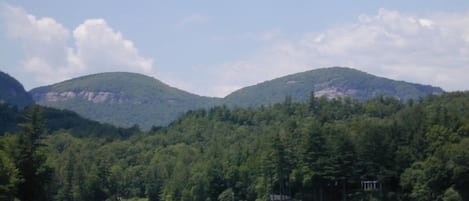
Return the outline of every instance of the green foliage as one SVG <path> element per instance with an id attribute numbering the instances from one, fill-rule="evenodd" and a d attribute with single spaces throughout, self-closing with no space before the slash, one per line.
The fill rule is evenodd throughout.
<path id="1" fill-rule="evenodd" d="M 42 107 L 36 106 L 31 106 L 26 111 L 25 116 L 26 122 L 18 125 L 18 133 L 14 135 L 6 135 L 0 138 L 0 167 L 1 171 L 0 178 L 0 197 L 4 200 L 13 200 L 16 198 L 26 201 L 39 200 L 51 200 L 51 180 L 53 171 L 46 163 L 46 157 L 45 150 L 42 143 L 42 138 L 45 133 L 43 121 L 41 114 Z"/>
<path id="2" fill-rule="evenodd" d="M 27 118 L 25 118 L 30 108 L 40 108 L 42 117 L 44 120 L 43 124 L 45 131 L 44 135 L 52 134 L 58 131 L 67 131 L 76 137 L 96 137 L 112 139 L 117 138 L 127 138 L 130 136 L 141 132 L 139 128 L 136 126 L 128 128 L 117 128 L 109 124 L 104 124 L 94 121 L 86 119 L 73 112 L 65 110 L 61 110 L 33 105 L 24 109 L 19 109 L 6 104 L 0 104 L 0 123 L 0 136 L 9 133 L 19 132 L 22 129 L 16 125 L 29 122 Z"/>
<path id="3" fill-rule="evenodd" d="M 448 188 L 445 192 L 443 196 L 442 201 L 462 201 L 462 199 L 458 192 L 453 188 L 451 187 L 452 188 Z"/>
<path id="4" fill-rule="evenodd" d="M 18 145 L 17 143 L 18 154 L 15 158 L 15 162 L 19 172 L 19 175 L 22 181 L 18 185 L 18 190 L 16 196 L 21 200 L 27 201 L 38 200 L 49 200 L 48 185 L 50 182 L 52 171 L 45 163 L 46 157 L 44 152 L 40 149 L 42 145 L 40 139 L 44 133 L 44 127 L 41 116 L 41 108 L 37 106 L 29 107 L 26 117 L 29 122 L 18 125 L 24 130 L 18 134 Z"/>
<path id="5" fill-rule="evenodd" d="M 57 130 L 43 138 L 38 139 L 47 157 L 46 164 L 53 169 L 52 190 L 48 191 L 53 200 L 129 200 L 146 199 L 151 201 L 164 200 L 193 200 L 197 201 L 216 200 L 268 200 L 271 195 L 284 195 L 296 200 L 310 200 L 314 201 L 331 200 L 465 200 L 469 200 L 469 121 L 468 112 L 469 93 L 449 93 L 438 96 L 431 96 L 412 103 L 402 102 L 395 99 L 380 97 L 364 102 L 347 99 L 310 98 L 309 102 L 297 103 L 288 100 L 271 106 L 254 109 L 234 109 L 224 106 L 191 111 L 166 127 L 155 128 L 150 132 L 134 134 L 128 137 L 110 137 L 102 138 L 100 134 L 76 136 L 69 130 Z M 4 161 L 14 161 L 19 149 L 14 148 L 15 135 L 4 135 L 0 141 L 0 155 L 5 152 Z M 361 181 L 379 181 L 382 189 L 364 191 L 361 187 Z"/>
<path id="6" fill-rule="evenodd" d="M 16 191 L 16 187 L 20 180 L 18 176 L 18 170 L 13 162 L 13 161 L 7 153 L 1 150 L 0 151 L 0 200 L 13 200 L 15 191 Z"/>

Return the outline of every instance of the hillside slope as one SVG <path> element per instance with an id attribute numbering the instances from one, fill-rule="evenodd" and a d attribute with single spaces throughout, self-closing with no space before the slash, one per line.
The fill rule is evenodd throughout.
<path id="1" fill-rule="evenodd" d="M 37 103 L 43 105 L 63 109 L 68 109 L 74 111 L 87 118 L 125 127 L 129 127 L 137 124 L 144 129 L 149 129 L 153 126 L 158 126 L 165 125 L 176 119 L 180 115 L 191 109 L 208 107 L 216 103 L 218 99 L 199 96 L 171 87 L 151 77 L 133 73 L 116 72 L 112 73 L 101 73 L 77 78 L 52 85 L 34 89 L 30 92 Z"/>
<path id="2" fill-rule="evenodd" d="M 76 137 L 84 138 L 91 137 L 97 137 L 107 139 L 123 139 L 131 136 L 141 131 L 134 127 L 128 128 L 119 128 L 109 124 L 104 124 L 84 118 L 74 112 L 66 110 L 62 110 L 46 107 L 36 105 L 32 105 L 25 108 L 19 109 L 7 104 L 0 103 L 0 137 L 6 134 L 6 133 L 15 134 L 24 130 L 20 125 L 28 122 L 27 115 L 31 110 L 36 109 L 40 112 L 40 118 L 44 124 L 43 125 L 47 135 L 54 134 L 57 132 L 67 132 Z"/>
<path id="3" fill-rule="evenodd" d="M 0 71 L 0 102 L 6 102 L 6 103 L 20 107 L 24 107 L 33 103 L 33 100 L 29 93 L 25 91 L 23 85 L 14 78 L 7 74 Z"/>
<path id="4" fill-rule="evenodd" d="M 290 96 L 293 102 L 300 102 L 308 100 L 313 90 L 316 97 L 324 96 L 328 98 L 347 97 L 358 100 L 366 100 L 381 95 L 388 97 L 394 97 L 400 99 L 405 99 L 421 97 L 431 94 L 439 94 L 444 91 L 440 88 L 426 85 L 416 84 L 379 77 L 363 72 L 354 69 L 341 67 L 328 68 L 318 69 L 290 75 L 261 83 L 256 85 L 244 88 L 234 92 L 225 97 L 225 103 L 230 106 L 247 107 L 256 107 L 262 105 L 268 105 L 284 101 L 286 96 Z"/>
<path id="5" fill-rule="evenodd" d="M 153 78 L 144 75 L 132 73 L 104 73 L 86 76 L 77 78 L 49 86 L 33 89 L 31 93 L 35 101 L 39 104 L 56 108 L 72 110 L 87 118 L 124 127 L 129 127 L 137 124 L 146 131 L 153 126 L 163 126 L 173 121 L 183 114 L 190 110 L 210 107 L 223 104 L 233 107 L 255 107 L 283 102 L 286 96 L 290 96 L 293 102 L 302 102 L 309 99 L 313 90 L 316 97 L 324 96 L 329 98 L 348 97 L 358 100 L 367 100 L 379 95 L 401 99 L 405 99 L 421 97 L 431 94 L 439 94 L 443 92 L 441 88 L 392 80 L 375 76 L 370 74 L 349 68 L 335 67 L 315 70 L 294 74 L 268 81 L 236 91 L 222 99 L 199 96 L 171 87 Z"/>

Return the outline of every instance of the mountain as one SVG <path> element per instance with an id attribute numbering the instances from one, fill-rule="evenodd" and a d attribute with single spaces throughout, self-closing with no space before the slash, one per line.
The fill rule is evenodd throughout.
<path id="1" fill-rule="evenodd" d="M 154 78 L 139 74 L 120 72 L 113 72 L 90 75 L 73 79 L 48 86 L 37 88 L 30 91 L 34 99 L 38 104 L 62 109 L 68 109 L 74 111 L 87 118 L 120 126 L 129 127 L 137 124 L 143 129 L 147 130 L 154 126 L 160 126 L 169 124 L 179 116 L 189 110 L 194 109 L 209 107 L 217 103 L 220 99 L 199 96 L 171 87 Z"/>
<path id="2" fill-rule="evenodd" d="M 313 92 L 316 97 L 324 96 L 328 98 L 349 97 L 358 100 L 366 100 L 380 95 L 388 97 L 393 97 L 404 100 L 412 98 L 422 97 L 431 94 L 439 94 L 444 92 L 441 88 L 426 85 L 416 84 L 379 77 L 360 71 L 354 69 L 342 67 L 332 67 L 313 70 L 290 75 L 261 83 L 256 85 L 240 89 L 226 96 L 224 100 L 226 105 L 241 107 L 256 107 L 262 105 L 268 105 L 281 102 L 289 95 L 294 102 L 300 102 L 308 100 Z"/>
<path id="3" fill-rule="evenodd" d="M 142 129 L 147 130 L 154 126 L 165 126 L 190 110 L 210 107 L 223 104 L 233 107 L 254 107 L 282 102 L 289 96 L 293 102 L 302 102 L 308 100 L 312 91 L 317 97 L 322 96 L 329 98 L 343 97 L 347 96 L 357 100 L 367 100 L 379 95 L 401 99 L 417 98 L 430 94 L 438 94 L 444 92 L 441 88 L 387 79 L 349 68 L 339 67 L 333 67 L 308 71 L 287 76 L 268 81 L 236 91 L 222 99 L 199 96 L 169 86 L 151 77 L 139 74 L 118 72 L 112 73 L 103 73 L 81 77 L 48 86 L 36 88 L 30 91 L 34 99 L 38 104 L 61 109 L 68 109 L 76 112 L 86 118 L 112 124 L 123 127 L 128 127 L 138 124 Z"/>
<path id="4" fill-rule="evenodd" d="M 0 71 L 0 103 L 3 102 L 20 107 L 24 107 L 33 103 L 33 99 L 29 93 L 25 91 L 23 85 L 14 78 L 7 74 Z"/>

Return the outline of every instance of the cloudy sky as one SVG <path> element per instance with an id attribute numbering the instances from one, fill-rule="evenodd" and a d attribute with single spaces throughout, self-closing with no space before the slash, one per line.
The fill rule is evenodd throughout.
<path id="1" fill-rule="evenodd" d="M 0 70 L 12 75 L 25 85 L 26 89 L 54 83 L 75 77 L 100 72 L 122 71 L 146 74 L 178 88 L 201 95 L 222 97 L 239 88 L 289 74 L 330 66 L 346 66 L 389 78 L 439 86 L 448 91 L 469 89 L 469 0 L 388 0 L 321 1 L 303 0 L 290 1 L 276 0 L 255 0 L 222 1 L 212 0 L 189 1 L 149 0 L 123 1 L 106 0 L 94 1 L 88 0 L 74 1 L 52 0 L 35 1 L 25 0 L 0 0 Z"/>

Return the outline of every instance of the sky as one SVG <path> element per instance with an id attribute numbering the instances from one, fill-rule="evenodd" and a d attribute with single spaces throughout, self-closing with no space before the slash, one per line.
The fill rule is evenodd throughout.
<path id="1" fill-rule="evenodd" d="M 376 75 L 393 79 L 438 86 L 448 91 L 469 90 L 469 83 L 466 78 L 469 74 L 469 0 L 394 0 L 384 1 L 378 0 L 330 1 L 297 0 L 293 1 L 275 0 L 246 0 L 228 1 L 206 0 L 191 1 L 169 0 L 144 0 L 126 1 L 104 0 L 97 1 L 85 0 L 75 1 L 53 0 L 32 1 L 28 0 L 0 0 L 0 70 L 16 78 L 28 89 L 55 83 L 76 77 L 95 73 L 120 71 L 140 73 L 153 77 L 179 89 L 204 96 L 223 97 L 237 89 L 286 75 L 325 67 L 340 66 L 350 67 Z"/>

